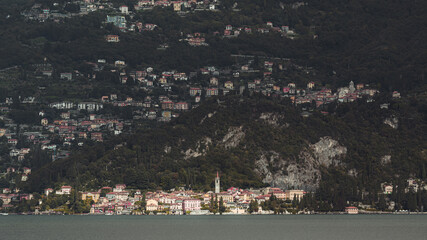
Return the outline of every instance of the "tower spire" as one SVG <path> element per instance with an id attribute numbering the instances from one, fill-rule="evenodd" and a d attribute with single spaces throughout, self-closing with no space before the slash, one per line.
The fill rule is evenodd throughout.
<path id="1" fill-rule="evenodd" d="M 217 170 L 217 175 L 215 179 L 215 193 L 219 193 L 220 191 L 220 180 L 218 171 Z"/>

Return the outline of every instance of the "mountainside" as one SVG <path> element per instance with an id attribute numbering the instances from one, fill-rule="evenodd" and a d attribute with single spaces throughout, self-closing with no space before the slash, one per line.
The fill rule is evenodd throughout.
<path id="1" fill-rule="evenodd" d="M 47 58 L 58 71 L 78 70 L 86 75 L 91 67 L 84 62 L 93 62 L 98 59 L 117 60 L 125 60 L 129 67 L 152 66 L 163 69 L 173 69 L 189 72 L 207 65 L 226 66 L 232 63 L 231 54 L 244 54 L 294 59 L 300 65 L 314 68 L 318 71 L 315 77 L 301 75 L 291 76 L 285 81 L 315 81 L 339 87 L 351 80 L 375 84 L 382 90 L 390 90 L 409 91 L 424 83 L 426 64 L 425 27 L 427 6 L 425 1 L 371 0 L 355 1 L 326 1 L 312 0 L 304 2 L 285 0 L 252 1 L 247 0 L 223 1 L 222 10 L 213 13 L 197 12 L 181 17 L 170 8 L 155 8 L 151 11 L 135 12 L 134 20 L 155 24 L 159 27 L 154 32 L 138 33 L 124 33 L 110 26 L 103 26 L 109 11 L 98 11 L 81 17 L 68 19 L 60 24 L 50 21 L 43 23 L 26 20 L 20 13 L 31 8 L 34 1 L 9 1 L 1 2 L 0 19 L 0 53 L 8 58 L 0 58 L 0 69 L 22 64 L 28 71 L 31 64 L 38 64 Z M 235 38 L 221 38 L 213 33 L 223 31 L 228 24 L 236 27 L 261 26 L 270 21 L 277 26 L 288 26 L 298 34 L 298 39 L 284 39 L 277 34 L 242 34 Z M 181 35 L 196 32 L 205 34 L 208 47 L 195 48 L 178 41 Z M 105 41 L 106 34 L 120 34 L 121 41 L 113 46 Z M 55 9 L 51 0 L 37 0 L 43 7 Z M 132 7 L 137 1 L 112 1 L 116 5 L 125 3 Z M 168 50 L 157 50 L 159 43 L 169 44 Z M 53 1 L 65 3 L 69 1 Z"/>
<path id="2" fill-rule="evenodd" d="M 181 116 L 175 121 L 155 129 L 140 129 L 134 134 L 115 139 L 106 143 L 89 146 L 73 155 L 68 159 L 56 161 L 34 173 L 30 178 L 28 187 L 35 192 L 45 187 L 67 183 L 82 189 L 89 189 L 117 183 L 124 183 L 129 186 L 144 189 L 154 189 L 158 186 L 167 189 L 182 186 L 206 190 L 212 189 L 216 172 L 221 172 L 222 187 L 235 186 L 245 188 L 267 185 L 285 188 L 301 188 L 311 191 L 316 191 L 327 200 L 333 201 L 334 196 L 339 195 L 346 199 L 356 200 L 368 196 L 374 197 L 382 182 L 400 182 L 410 177 L 426 178 L 425 166 L 426 162 L 426 134 L 419 134 L 426 131 L 426 101 L 419 101 L 426 96 L 419 96 L 406 99 L 391 101 L 388 109 L 381 109 L 379 104 L 387 99 L 379 99 L 371 104 L 361 100 L 357 102 L 337 105 L 336 111 L 330 108 L 331 114 L 315 112 L 309 117 L 302 117 L 298 109 L 292 106 L 288 100 L 270 99 L 260 96 L 229 96 L 225 97 L 209 99 L 199 107 Z M 399 123 L 396 129 L 383 121 L 393 115 Z"/>
<path id="3" fill-rule="evenodd" d="M 233 186 L 243 188 L 273 186 L 287 189 L 294 188 L 315 192 L 317 201 L 331 203 L 341 211 L 346 201 L 376 202 L 383 182 L 393 187 L 393 193 L 414 197 L 407 187 L 409 178 L 414 178 L 427 197 L 426 177 L 427 151 L 427 105 L 425 73 L 427 66 L 426 24 L 427 14 L 427 1 L 373 0 L 309 0 L 302 2 L 293 0 L 167 1 L 110 0 L 102 1 L 2 0 L 0 4 L 0 57 L 0 81 L 1 125 L 6 136 L 0 139 L 0 173 L 8 176 L 0 179 L 0 186 L 6 188 L 22 187 L 25 192 L 40 192 L 45 188 L 71 184 L 75 190 L 88 190 L 119 183 L 142 190 L 169 189 L 183 187 L 199 190 L 213 190 L 215 172 L 220 171 L 222 188 Z M 373 99 L 365 99 L 346 86 L 350 82 L 367 93 L 382 92 Z M 32 168 L 31 175 L 17 173 L 9 174 L 9 167 Z M 305 94 L 326 89 L 338 92 L 333 97 Z M 404 205 L 404 198 L 397 195 L 386 199 Z M 71 157 L 51 162 L 70 153 Z M 36 142 L 34 132 L 41 131 Z M 22 125 L 27 125 L 25 132 L 20 130 Z"/>

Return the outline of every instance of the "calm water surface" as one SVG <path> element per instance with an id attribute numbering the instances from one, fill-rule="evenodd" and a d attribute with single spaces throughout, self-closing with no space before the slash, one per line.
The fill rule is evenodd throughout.
<path id="1" fill-rule="evenodd" d="M 54 239 L 63 240 L 74 239 L 107 240 L 112 239 L 116 240 L 125 239 L 151 239 L 155 240 L 178 239 L 186 240 L 199 239 L 225 240 L 230 239 L 237 240 L 266 239 L 270 240 L 277 239 L 310 239 L 322 240 L 337 239 L 341 240 L 354 239 L 373 239 L 377 240 L 406 239 L 410 240 L 427 239 L 427 215 L 300 215 L 270 216 L 13 216 L 0 216 L 0 239 L 10 240 L 19 239 Z"/>

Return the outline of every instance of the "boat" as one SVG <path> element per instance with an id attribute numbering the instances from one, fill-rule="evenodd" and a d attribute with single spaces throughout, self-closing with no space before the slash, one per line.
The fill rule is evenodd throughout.
<path id="1" fill-rule="evenodd" d="M 0 215 L 4 216 L 8 216 L 10 214 L 6 213 L 0 213 Z"/>

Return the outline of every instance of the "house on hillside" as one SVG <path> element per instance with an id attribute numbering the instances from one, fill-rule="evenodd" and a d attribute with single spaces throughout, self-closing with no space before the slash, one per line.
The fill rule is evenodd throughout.
<path id="1" fill-rule="evenodd" d="M 207 97 L 212 96 L 217 96 L 218 94 L 218 88 L 210 88 L 206 89 L 206 95 Z"/>
<path id="2" fill-rule="evenodd" d="M 62 186 L 61 189 L 56 191 L 55 193 L 58 195 L 70 195 L 71 193 L 72 187 L 70 186 Z"/>
<path id="3" fill-rule="evenodd" d="M 199 88 L 190 88 L 190 96 L 194 96 L 198 95 L 200 96 L 202 92 L 203 91 Z"/>
<path id="4" fill-rule="evenodd" d="M 117 35 L 107 35 L 106 37 L 106 41 L 108 42 L 112 42 L 116 43 L 120 41 L 119 38 L 119 36 Z"/>
<path id="5" fill-rule="evenodd" d="M 115 26 L 121 29 L 126 29 L 126 25 L 127 21 L 125 17 L 123 16 L 111 16 L 107 15 L 107 23 L 111 23 Z"/>
<path id="6" fill-rule="evenodd" d="M 124 5 L 123 5 L 119 7 L 120 12 L 123 14 L 129 14 L 129 10 L 128 6 Z"/>
<path id="7" fill-rule="evenodd" d="M 60 73 L 60 79 L 67 80 L 72 80 L 72 73 Z"/>

